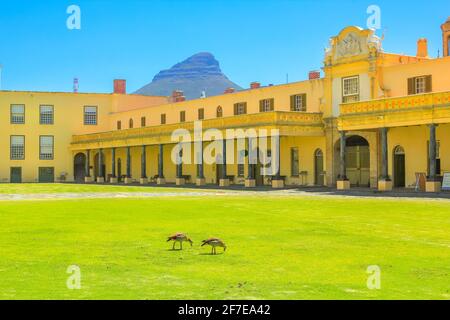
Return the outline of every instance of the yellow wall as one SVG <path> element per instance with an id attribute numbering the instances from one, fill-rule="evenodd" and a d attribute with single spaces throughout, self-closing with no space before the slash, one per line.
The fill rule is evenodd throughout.
<path id="1" fill-rule="evenodd" d="M 432 86 L 433 92 L 437 92 L 450 91 L 450 57 L 444 57 L 446 58 L 436 59 L 419 62 L 386 67 L 382 69 L 383 76 L 384 80 L 383 83 L 389 97 L 396 97 L 408 95 L 407 80 L 408 78 L 420 76 L 431 75 L 433 80 Z"/>
<path id="2" fill-rule="evenodd" d="M 274 107 L 275 111 L 290 111 L 290 95 L 307 93 L 307 112 L 320 112 L 320 100 L 323 95 L 323 79 L 318 79 L 309 81 L 299 82 L 289 84 L 242 91 L 234 93 L 182 102 L 159 105 L 143 109 L 113 113 L 110 118 L 110 125 L 111 130 L 116 130 L 117 126 L 117 121 L 121 121 L 123 129 L 129 129 L 129 120 L 133 118 L 134 128 L 141 127 L 141 117 L 146 117 L 146 126 L 153 126 L 160 125 L 161 114 L 166 114 L 166 124 L 180 123 L 180 111 L 186 111 L 186 122 L 198 120 L 198 109 L 204 108 L 205 119 L 215 119 L 217 107 L 221 106 L 223 110 L 223 117 L 229 117 L 234 115 L 234 103 L 247 102 L 247 114 L 259 113 L 259 101 L 263 99 L 274 98 Z"/>
<path id="3" fill-rule="evenodd" d="M 0 145 L 3 151 L 0 156 L 0 160 L 3 165 L 0 169 L 0 182 L 8 182 L 10 178 L 10 167 L 22 167 L 22 182 L 38 182 L 38 167 L 54 167 L 56 178 L 67 172 L 67 180 L 73 180 L 73 155 L 70 149 L 70 145 L 73 135 L 85 134 L 110 130 L 109 116 L 117 99 L 121 100 L 120 105 L 124 108 L 131 106 L 161 102 L 161 98 L 135 96 L 131 95 L 101 94 L 33 92 L 0 91 L 0 130 L 1 134 Z M 10 135 L 25 135 L 25 160 L 10 160 Z M 54 160 L 39 160 L 39 135 L 54 135 Z M 11 104 L 25 104 L 25 124 L 10 124 L 10 108 Z M 54 109 L 54 125 L 40 125 L 39 120 L 40 105 L 52 105 Z M 97 106 L 98 118 L 97 125 L 83 125 L 84 106 Z"/>

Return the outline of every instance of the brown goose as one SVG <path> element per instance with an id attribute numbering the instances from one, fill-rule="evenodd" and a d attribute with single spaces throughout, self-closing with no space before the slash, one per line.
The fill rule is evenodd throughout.
<path id="1" fill-rule="evenodd" d="M 167 242 L 172 241 L 173 241 L 173 246 L 172 250 L 175 250 L 175 245 L 177 242 L 180 243 L 180 250 L 182 250 L 182 243 L 186 241 L 190 243 L 192 248 L 193 241 L 185 234 L 181 233 L 177 233 L 173 235 L 169 237 L 168 236 Z"/>
<path id="2" fill-rule="evenodd" d="M 210 239 L 204 240 L 202 241 L 202 245 L 200 246 L 209 245 L 212 247 L 211 254 L 217 254 L 216 251 L 216 247 L 223 247 L 225 253 L 227 247 L 223 241 L 217 238 L 208 238 Z"/>

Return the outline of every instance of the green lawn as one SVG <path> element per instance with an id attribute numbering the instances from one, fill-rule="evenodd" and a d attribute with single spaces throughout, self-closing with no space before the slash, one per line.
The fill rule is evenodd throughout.
<path id="1" fill-rule="evenodd" d="M 189 189 L 174 188 L 166 187 L 150 187 L 148 186 L 144 187 L 133 185 L 111 185 L 103 184 L 105 185 L 87 184 L 35 184 L 31 183 L 27 184 L 0 184 L 0 194 L 40 194 L 63 193 L 88 193 L 111 192 L 148 192 L 152 193 L 159 192 L 189 192 Z"/>
<path id="2" fill-rule="evenodd" d="M 450 201 L 403 200 L 302 197 L 243 196 L 234 197 L 188 197 L 136 199 L 91 199 L 81 200 L 0 202 L 0 298 L 7 299 L 280 299 L 404 299 L 450 299 Z M 165 241 L 167 236 L 176 231 L 187 231 L 194 240 L 194 246 L 181 251 L 170 251 L 171 245 Z M 228 245 L 227 253 L 214 256 L 209 255 L 209 248 L 199 247 L 201 240 L 211 236 L 221 237 Z M 68 290 L 66 285 L 68 265 L 78 265 L 81 269 L 82 290 Z M 381 269 L 381 290 L 369 290 L 366 285 L 368 265 L 378 265 Z"/>

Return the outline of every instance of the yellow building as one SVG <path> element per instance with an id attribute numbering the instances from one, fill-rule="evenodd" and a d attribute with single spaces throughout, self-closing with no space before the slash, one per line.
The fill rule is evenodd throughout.
<path id="1" fill-rule="evenodd" d="M 450 18 L 442 27 L 444 57 L 429 59 L 426 39 L 419 39 L 416 57 L 385 52 L 372 30 L 348 27 L 332 38 L 324 59 L 323 77 L 317 72 L 311 72 L 309 80 L 281 85 L 261 87 L 258 83 L 252 83 L 249 89 L 237 92 L 228 89 L 223 95 L 187 101 L 176 91 L 172 97 L 151 97 L 125 94 L 125 81 L 116 79 L 113 94 L 48 93 L 40 92 L 0 92 L 2 145 L 9 153 L 2 153 L 1 182 L 93 181 L 118 183 L 185 183 L 230 185 L 240 184 L 250 187 L 267 184 L 276 187 L 325 185 L 345 189 L 355 186 L 377 188 L 384 191 L 396 187 L 421 188 L 431 191 L 439 191 L 443 173 L 450 171 L 450 52 Z M 177 129 L 186 129 L 194 136 L 194 128 L 199 120 L 205 133 L 212 128 L 224 133 L 229 129 L 277 129 L 280 137 L 279 150 L 269 150 L 277 146 L 270 143 L 268 149 L 257 153 L 260 159 L 279 153 L 280 171 L 266 176 L 259 169 L 265 165 L 248 163 L 248 155 L 255 147 L 245 138 L 246 153 L 242 154 L 234 142 L 226 150 L 226 163 L 177 164 L 171 159 L 175 143 L 171 134 Z M 203 139 L 201 150 L 207 149 L 215 140 L 210 136 Z M 195 146 L 188 146 L 193 155 Z"/>

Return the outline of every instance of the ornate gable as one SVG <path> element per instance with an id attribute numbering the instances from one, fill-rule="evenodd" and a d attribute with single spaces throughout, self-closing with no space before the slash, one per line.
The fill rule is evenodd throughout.
<path id="1" fill-rule="evenodd" d="M 374 31 L 369 29 L 365 30 L 358 27 L 351 26 L 344 29 L 336 36 L 330 39 L 330 47 L 326 50 L 325 65 L 333 65 L 339 63 L 368 58 L 376 56 L 379 51 L 381 51 L 381 41 L 374 33 Z"/>

